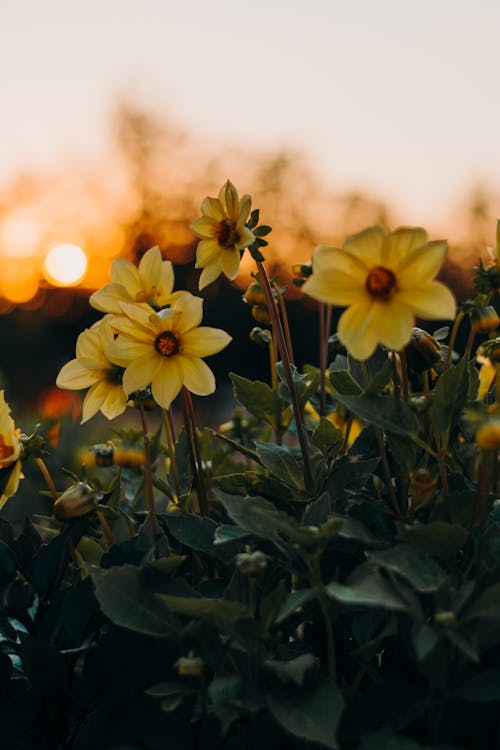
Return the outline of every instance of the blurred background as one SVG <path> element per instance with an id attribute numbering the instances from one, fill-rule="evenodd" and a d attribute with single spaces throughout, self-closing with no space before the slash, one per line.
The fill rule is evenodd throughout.
<path id="1" fill-rule="evenodd" d="M 88 306 L 88 294 L 109 280 L 109 265 L 118 256 L 136 261 L 155 243 L 176 266 L 176 287 L 197 292 L 198 271 L 194 271 L 196 240 L 188 230 L 205 195 L 215 196 L 227 177 L 261 209 L 261 221 L 273 226 L 266 258 L 286 286 L 298 362 L 317 362 L 316 307 L 291 284 L 291 263 L 308 262 L 317 243 L 335 244 L 368 225 L 423 225 L 432 239 L 447 237 L 451 250 L 442 276 L 462 300 L 469 292 L 472 267 L 495 241 L 496 218 L 500 215 L 500 107 L 498 95 L 500 4 L 494 0 L 476 3 L 459 0 L 344 0 L 210 0 L 71 0 L 0 0 L 0 86 L 2 106 L 2 137 L 0 141 L 0 385 L 27 432 L 36 416 L 48 419 L 68 414 L 78 421 L 81 395 L 54 388 L 57 372 L 73 355 L 77 335 L 100 316 Z M 267 377 L 267 353 L 248 340 L 254 322 L 241 297 L 253 268 L 248 257 L 234 285 L 222 278 L 205 290 L 205 323 L 227 329 L 235 341 L 210 363 L 223 387 L 231 369 L 247 377 Z M 216 418 L 224 418 L 230 405 L 222 404 Z"/>

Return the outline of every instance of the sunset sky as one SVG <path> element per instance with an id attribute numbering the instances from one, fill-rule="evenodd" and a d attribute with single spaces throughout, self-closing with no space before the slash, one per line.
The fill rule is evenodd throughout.
<path id="1" fill-rule="evenodd" d="M 498 91 L 500 68 L 500 3 L 496 0 L 307 0 L 49 0 L 0 0 L 0 89 L 2 93 L 2 137 L 0 141 L 0 189 L 21 169 L 57 168 L 58 163 L 76 154 L 96 159 L 109 148 L 109 115 L 117 97 L 132 94 L 220 152 L 222 144 L 273 149 L 284 146 L 304 148 L 328 185 L 335 189 L 363 186 L 380 198 L 391 200 L 406 223 L 423 223 L 441 216 L 453 202 L 460 201 L 472 185 L 481 183 L 500 194 L 500 102 Z M 230 176 L 231 164 L 221 159 L 219 182 Z"/>

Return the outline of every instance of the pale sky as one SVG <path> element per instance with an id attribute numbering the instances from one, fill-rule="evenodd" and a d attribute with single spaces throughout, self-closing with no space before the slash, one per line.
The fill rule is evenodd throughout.
<path id="1" fill-rule="evenodd" d="M 304 148 L 331 188 L 366 186 L 375 197 L 386 198 L 400 208 L 407 223 L 419 224 L 439 215 L 480 180 L 500 194 L 500 4 L 499 0 L 174 0 L 0 0 L 0 86 L 2 119 L 0 145 L 0 188 L 20 169 L 54 167 L 69 154 L 82 153 L 96 159 L 109 144 L 109 116 L 118 95 L 138 90 L 142 102 L 148 102 L 199 138 L 206 134 L 211 143 L 270 148 L 289 147 Z"/>

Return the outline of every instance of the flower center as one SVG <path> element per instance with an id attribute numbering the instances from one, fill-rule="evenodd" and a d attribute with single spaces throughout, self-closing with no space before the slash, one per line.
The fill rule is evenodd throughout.
<path id="1" fill-rule="evenodd" d="M 236 229 L 236 221 L 229 219 L 224 219 L 218 223 L 215 229 L 215 236 L 220 246 L 226 249 L 233 248 L 238 236 Z"/>
<path id="2" fill-rule="evenodd" d="M 3 465 L 3 462 L 8 458 L 14 453 L 14 447 L 11 445 L 5 445 L 4 439 L 2 435 L 0 435 L 0 469 Z"/>
<path id="3" fill-rule="evenodd" d="M 169 331 L 164 331 L 156 337 L 154 344 L 156 351 L 163 356 L 168 357 L 175 355 L 179 352 L 179 341 L 173 333 Z"/>
<path id="4" fill-rule="evenodd" d="M 105 379 L 107 383 L 114 385 L 121 385 L 123 380 L 124 367 L 112 366 L 106 370 Z"/>
<path id="5" fill-rule="evenodd" d="M 382 266 L 376 266 L 370 270 L 366 280 L 366 290 L 371 296 L 377 300 L 388 301 L 393 295 L 397 288 L 397 282 L 396 277 L 393 271 Z"/>

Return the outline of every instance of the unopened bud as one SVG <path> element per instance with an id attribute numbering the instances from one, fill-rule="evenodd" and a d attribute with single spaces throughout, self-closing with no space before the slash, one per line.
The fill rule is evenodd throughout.
<path id="1" fill-rule="evenodd" d="M 414 326 L 410 340 L 405 349 L 408 368 L 414 372 L 423 372 L 433 367 L 440 359 L 440 344 L 433 336 L 426 331 Z"/>
<path id="2" fill-rule="evenodd" d="M 436 474 L 428 469 L 422 468 L 415 471 L 410 486 L 411 507 L 414 509 L 430 501 L 433 497 L 437 488 L 438 483 L 438 479 Z"/>
<path id="3" fill-rule="evenodd" d="M 203 673 L 203 662 L 201 658 L 192 656 L 179 658 L 175 663 L 178 675 L 184 677 L 200 677 Z"/>
<path id="4" fill-rule="evenodd" d="M 266 307 L 266 298 L 263 290 L 260 284 L 256 282 L 252 282 L 247 289 L 243 296 L 245 302 L 251 305 L 256 305 Z"/>
<path id="5" fill-rule="evenodd" d="M 312 264 L 311 263 L 307 264 L 292 264 L 292 272 L 294 276 L 300 279 L 304 280 L 312 275 Z"/>
<path id="6" fill-rule="evenodd" d="M 96 444 L 90 448 L 90 452 L 94 454 L 94 458 L 96 466 L 103 466 L 107 467 L 113 465 L 114 461 L 114 447 L 113 442 L 109 441 L 106 443 Z"/>
<path id="7" fill-rule="evenodd" d="M 271 334 L 269 330 L 263 329 L 259 327 L 254 327 L 250 333 L 249 337 L 252 342 L 267 349 L 271 341 Z"/>
<path id="8" fill-rule="evenodd" d="M 476 308 L 471 311 L 471 327 L 474 332 L 487 332 L 496 329 L 500 323 L 500 319 L 495 309 L 492 305 L 488 305 L 481 308 Z"/>
<path id="9" fill-rule="evenodd" d="M 452 611 L 448 611 L 442 610 L 435 613 L 434 618 L 435 622 L 440 625 L 447 628 L 453 627 L 456 623 L 456 619 L 455 615 Z"/>
<path id="10" fill-rule="evenodd" d="M 53 514 L 59 521 L 67 521 L 83 517 L 93 512 L 97 506 L 97 502 L 94 491 L 91 486 L 82 482 L 79 482 L 63 492 L 54 504 L 53 509 Z"/>
<path id="11" fill-rule="evenodd" d="M 237 554 L 235 560 L 237 569 L 241 575 L 257 575 L 265 571 L 267 564 L 268 556 L 258 550 L 251 553 L 246 552 Z"/>
<path id="12" fill-rule="evenodd" d="M 484 450 L 500 450 L 500 418 L 490 418 L 477 430 L 475 438 L 478 446 Z"/>
<path id="13" fill-rule="evenodd" d="M 267 308 L 259 305 L 253 305 L 251 309 L 252 316 L 257 322 L 270 325 L 271 323 L 271 319 Z"/>

